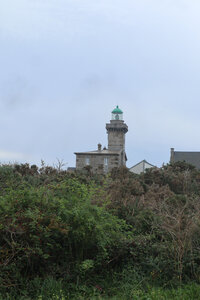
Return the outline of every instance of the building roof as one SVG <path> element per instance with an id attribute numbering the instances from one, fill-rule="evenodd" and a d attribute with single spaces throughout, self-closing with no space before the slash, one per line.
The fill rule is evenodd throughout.
<path id="1" fill-rule="evenodd" d="M 120 155 L 120 151 L 111 151 L 107 149 L 105 149 L 101 150 L 99 152 L 99 150 L 84 152 L 75 152 L 75 154 L 86 155 Z"/>
<path id="2" fill-rule="evenodd" d="M 186 151 L 188 152 L 180 151 L 174 151 L 174 156 L 173 161 L 176 162 L 181 161 L 185 161 L 185 162 L 193 165 L 197 168 L 200 169 L 200 152 L 195 152 L 191 151 L 191 152 Z"/>
<path id="3" fill-rule="evenodd" d="M 117 114 L 123 114 L 123 111 L 119 108 L 118 104 L 116 107 L 112 112 L 112 113 Z"/>
<path id="4" fill-rule="evenodd" d="M 151 164 L 144 159 L 144 160 L 141 161 L 130 168 L 128 169 L 131 169 L 139 165 L 140 164 L 144 163 L 145 165 L 145 163 L 153 167 L 155 167 L 155 166 Z"/>
<path id="5" fill-rule="evenodd" d="M 69 172 L 75 171 L 77 169 L 74 167 L 68 167 L 67 170 Z"/>
<path id="6" fill-rule="evenodd" d="M 149 163 L 145 160 L 143 160 L 141 161 L 135 165 L 133 167 L 129 168 L 129 171 L 134 173 L 136 174 L 140 174 L 144 172 L 146 171 L 144 170 L 151 168 L 155 167 L 155 166 Z"/>

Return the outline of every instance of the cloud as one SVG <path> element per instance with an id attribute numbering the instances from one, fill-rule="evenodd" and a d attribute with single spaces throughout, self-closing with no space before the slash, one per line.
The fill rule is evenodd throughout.
<path id="1" fill-rule="evenodd" d="M 0 84 L 1 89 L 0 90 L 0 100 L 3 105 L 10 110 L 16 108 L 20 108 L 18 107 L 22 104 L 26 106 L 26 105 L 30 104 L 31 100 L 33 99 L 34 93 L 33 89 L 30 84 L 29 85 L 27 81 L 25 78 L 18 76 L 14 76 L 11 78 L 2 80 L 2 84 Z"/>
<path id="2" fill-rule="evenodd" d="M 188 13 L 190 16 L 190 20 L 187 24 L 198 20 L 198 14 L 199 4 L 197 0 L 192 2 L 181 0 L 182 1 L 156 0 L 142 0 L 138 1 L 134 0 L 95 0 L 28 0 L 21 0 L 15 1 L 11 0 L 7 0 L 1 3 L 0 20 L 0 34 L 14 36 L 21 39 L 32 40 L 38 40 L 51 38 L 56 39 L 61 38 L 66 40 L 82 35 L 86 36 L 95 34 L 102 31 L 106 32 L 110 30 L 114 32 L 112 26 L 114 23 L 116 32 L 120 31 L 122 26 L 130 27 L 132 28 L 142 24 L 146 27 L 147 22 L 149 27 L 153 24 L 160 25 L 164 19 L 170 27 L 169 21 L 177 23 L 181 20 L 187 18 Z M 191 15 L 195 16 L 192 19 Z"/>
<path id="3" fill-rule="evenodd" d="M 13 152 L 5 150 L 0 150 L 0 159 L 3 160 L 26 160 L 30 159 L 30 155 L 25 154 L 23 153 Z"/>
<path id="4" fill-rule="evenodd" d="M 109 121 L 111 109 L 118 103 L 124 112 L 125 121 L 130 129 L 127 135 L 127 149 L 130 166 L 143 158 L 148 158 L 147 153 L 158 161 L 168 160 L 168 154 L 170 146 L 199 149 L 200 145 L 198 137 L 199 120 L 200 78 L 199 72 L 200 66 L 200 42 L 198 30 L 200 25 L 199 12 L 200 2 L 185 0 L 136 0 L 17 0 L 19 1 L 7 0 L 1 2 L 0 19 L 0 41 L 1 47 L 0 68 L 0 112 L 1 146 L 12 151 L 0 150 L 0 159 L 11 160 L 31 160 L 32 155 L 37 162 L 42 157 L 50 163 L 57 157 L 63 157 L 71 165 L 75 165 L 73 151 L 92 150 L 99 141 L 106 145 L 105 123 Z M 158 152 L 153 153 L 153 148 L 159 148 Z"/>

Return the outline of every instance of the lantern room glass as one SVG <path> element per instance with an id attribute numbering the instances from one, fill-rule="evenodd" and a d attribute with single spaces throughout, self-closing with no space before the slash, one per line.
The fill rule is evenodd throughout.
<path id="1" fill-rule="evenodd" d="M 112 113 L 112 120 L 123 120 L 123 113 L 119 114 L 120 113 Z"/>

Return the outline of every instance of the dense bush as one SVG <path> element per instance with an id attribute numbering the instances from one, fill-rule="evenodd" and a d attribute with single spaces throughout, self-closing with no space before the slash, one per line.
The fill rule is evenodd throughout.
<path id="1" fill-rule="evenodd" d="M 90 295 L 104 294 L 110 297 L 115 293 L 114 289 L 108 287 L 108 283 L 114 286 L 130 282 L 129 288 L 140 282 L 152 285 L 168 286 L 191 281 L 200 282 L 200 201 L 199 197 L 200 185 L 200 172 L 193 167 L 184 163 L 178 163 L 157 169 L 151 169 L 140 175 L 134 175 L 125 168 L 115 169 L 109 175 L 105 176 L 92 174 L 91 170 L 87 169 L 80 173 L 70 173 L 44 165 L 40 168 L 26 164 L 22 165 L 0 165 L 0 269 L 0 289 L 5 298 L 5 293 L 34 296 L 34 286 L 38 291 L 37 298 L 40 294 L 43 282 L 47 282 L 48 290 L 51 282 L 55 289 L 62 290 L 60 297 L 70 297 L 77 290 L 86 298 Z"/>
<path id="2" fill-rule="evenodd" d="M 81 183 L 76 179 L 63 177 L 56 182 L 49 184 L 34 186 L 22 180 L 16 190 L 15 185 L 15 176 L 10 176 L 6 192 L 0 196 L 0 235 L 1 253 L 0 262 L 1 268 L 0 283 L 5 289 L 14 286 L 18 287 L 24 279 L 32 279 L 36 276 L 44 277 L 50 275 L 60 278 L 64 277 L 74 280 L 80 275 L 84 274 L 106 266 L 123 252 L 123 245 L 129 242 L 128 227 L 124 221 L 109 213 L 105 208 L 96 206 L 91 204 L 91 196 L 94 190 Z"/>

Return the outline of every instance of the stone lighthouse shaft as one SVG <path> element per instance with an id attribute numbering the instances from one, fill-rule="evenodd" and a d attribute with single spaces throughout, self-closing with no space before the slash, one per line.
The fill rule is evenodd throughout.
<path id="1" fill-rule="evenodd" d="M 119 151 L 120 155 L 121 165 L 126 165 L 126 161 L 127 159 L 125 151 L 125 135 L 128 131 L 128 126 L 124 123 L 123 118 L 123 113 L 121 109 L 117 106 L 112 112 L 112 117 L 109 124 L 107 122 L 106 126 L 108 137 L 108 150 L 113 151 Z"/>

